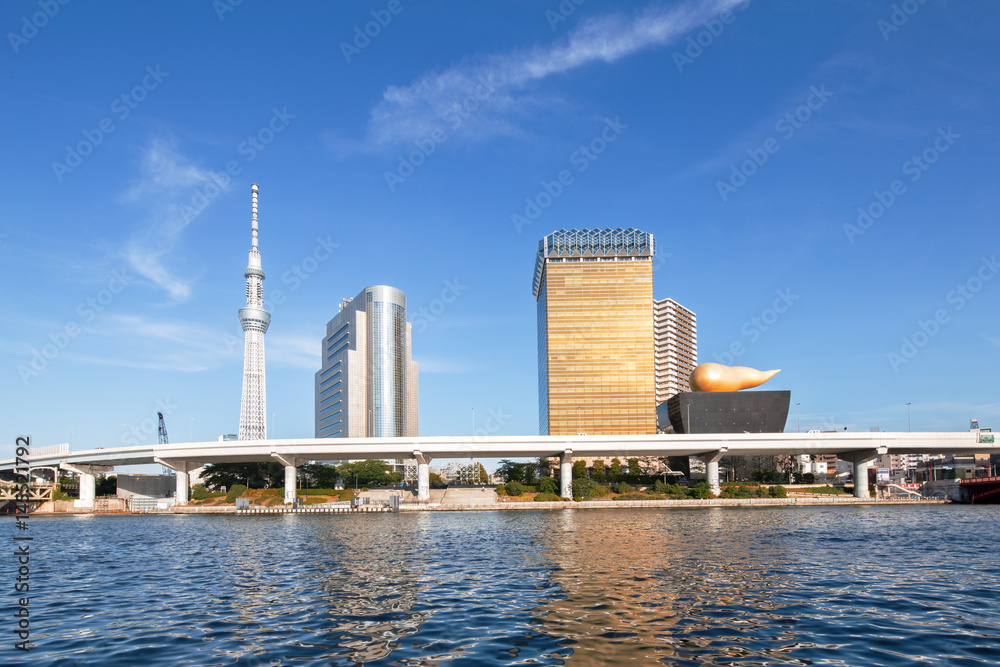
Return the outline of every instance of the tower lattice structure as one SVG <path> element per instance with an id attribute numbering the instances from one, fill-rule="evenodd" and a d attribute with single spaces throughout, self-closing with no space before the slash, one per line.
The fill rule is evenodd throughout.
<path id="1" fill-rule="evenodd" d="M 270 314 L 263 306 L 263 282 L 265 274 L 261 267 L 261 257 L 258 247 L 258 186 L 254 183 L 251 187 L 252 197 L 252 246 L 249 252 L 249 260 L 245 272 L 247 305 L 239 310 L 239 319 L 245 335 L 244 367 L 239 432 L 239 440 L 257 440 L 266 439 L 266 395 L 264 337 L 270 322 Z"/>

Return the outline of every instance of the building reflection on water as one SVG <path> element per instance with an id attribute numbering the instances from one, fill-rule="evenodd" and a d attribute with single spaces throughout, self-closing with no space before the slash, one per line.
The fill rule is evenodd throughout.
<path id="1" fill-rule="evenodd" d="M 706 511 L 580 510 L 563 511 L 555 517 L 545 553 L 552 568 L 551 578 L 562 594 L 533 612 L 537 630 L 562 638 L 561 646 L 572 650 L 573 660 L 601 664 L 627 661 L 672 663 L 678 659 L 700 661 L 698 656 L 738 657 L 746 653 L 745 641 L 753 638 L 757 654 L 762 640 L 773 645 L 769 648 L 778 652 L 795 650 L 794 619 L 782 613 L 785 603 L 776 602 L 771 588 L 781 587 L 791 571 L 776 571 L 773 566 L 790 558 L 781 542 L 752 548 L 739 538 L 755 522 L 759 531 L 770 531 L 792 518 L 787 514 L 770 512 L 744 513 L 737 519 L 733 512 L 715 508 Z"/>

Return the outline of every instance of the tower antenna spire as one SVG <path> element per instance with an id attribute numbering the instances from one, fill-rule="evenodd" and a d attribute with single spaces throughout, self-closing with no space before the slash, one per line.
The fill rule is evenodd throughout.
<path id="1" fill-rule="evenodd" d="M 239 310 L 239 319 L 245 335 L 244 370 L 239 429 L 239 440 L 266 440 L 266 392 L 264 358 L 264 337 L 270 322 L 270 314 L 264 307 L 262 283 L 266 276 L 261 266 L 261 257 L 258 247 L 258 184 L 252 184 L 252 245 L 244 275 L 246 279 L 246 306 Z"/>
<path id="2" fill-rule="evenodd" d="M 252 202 L 252 249 L 257 251 L 258 245 L 258 184 L 251 184 Z"/>

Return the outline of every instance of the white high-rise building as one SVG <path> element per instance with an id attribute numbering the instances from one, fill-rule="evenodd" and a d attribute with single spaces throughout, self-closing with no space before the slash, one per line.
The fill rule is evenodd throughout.
<path id="1" fill-rule="evenodd" d="M 258 250 L 258 233 L 257 204 L 258 186 L 252 183 L 252 246 L 249 252 L 249 261 L 245 270 L 246 284 L 246 307 L 239 309 L 239 318 L 245 334 L 245 352 L 239 432 L 239 440 L 257 440 L 266 439 L 266 395 L 264 337 L 270 322 L 270 313 L 263 308 L 263 282 L 265 274 L 261 267 L 261 256 Z"/>
<path id="2" fill-rule="evenodd" d="M 690 375 L 697 365 L 697 334 L 695 313 L 669 298 L 653 301 L 654 337 L 654 353 L 656 406 L 676 394 L 690 391 L 689 382 Z"/>

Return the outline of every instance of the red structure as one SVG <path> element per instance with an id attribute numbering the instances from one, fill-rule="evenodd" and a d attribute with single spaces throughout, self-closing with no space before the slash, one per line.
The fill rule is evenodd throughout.
<path id="1" fill-rule="evenodd" d="M 964 479 L 960 480 L 960 484 L 965 490 L 970 503 L 975 504 L 995 504 L 1000 503 L 1000 476 L 987 477 Z"/>

